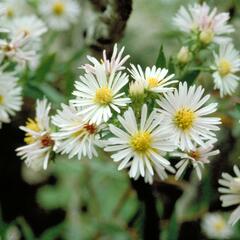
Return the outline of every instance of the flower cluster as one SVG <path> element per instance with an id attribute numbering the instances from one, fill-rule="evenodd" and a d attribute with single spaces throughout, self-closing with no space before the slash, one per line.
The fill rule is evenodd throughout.
<path id="1" fill-rule="evenodd" d="M 26 69 L 29 69 L 33 71 L 38 67 L 43 50 L 43 36 L 48 30 L 47 25 L 54 30 L 65 30 L 69 28 L 71 24 L 75 22 L 79 13 L 79 6 L 75 0 L 51 0 L 39 1 L 37 8 L 40 12 L 36 14 L 34 12 L 25 0 L 5 0 L 0 2 L 0 31 L 1 35 L 0 40 L 0 128 L 3 123 L 10 123 L 10 117 L 20 110 L 22 103 L 22 99 L 21 95 L 22 89 L 22 85 L 19 80 Z M 38 15 L 42 16 L 46 23 L 41 19 Z"/>
<path id="2" fill-rule="evenodd" d="M 187 35 L 187 41 L 188 45 L 182 47 L 177 57 L 177 61 L 183 66 L 193 63 L 194 61 L 203 63 L 207 61 L 207 66 L 204 66 L 205 70 L 211 73 L 212 75 L 214 85 L 214 89 L 219 90 L 220 96 L 231 95 L 236 91 L 238 85 L 239 77 L 235 74 L 240 71 L 240 53 L 234 48 L 231 37 L 228 35 L 235 31 L 234 30 L 233 26 L 228 23 L 230 17 L 228 12 L 218 13 L 216 8 L 212 9 L 205 3 L 201 4 L 190 5 L 186 8 L 182 6 L 174 18 L 174 24 L 178 29 Z M 199 59 L 199 52 L 206 49 L 209 53 L 206 59 Z M 210 54 L 212 58 L 211 62 L 208 61 Z"/>
<path id="3" fill-rule="evenodd" d="M 80 159 L 84 157 L 91 158 L 98 155 L 99 150 L 109 153 L 113 161 L 118 163 L 118 170 L 128 169 L 130 178 L 138 179 L 141 175 L 146 182 L 153 183 L 155 173 L 162 179 L 167 178 L 167 172 L 175 173 L 176 171 L 170 160 L 169 155 L 184 158 L 177 165 L 178 170 L 176 177 L 181 175 L 189 163 L 193 164 L 197 171 L 199 178 L 201 178 L 200 167 L 209 162 L 208 157 L 218 154 L 217 150 L 213 151 L 213 144 L 216 140 L 215 132 L 219 129 L 220 119 L 209 115 L 216 111 L 217 103 L 207 103 L 211 95 L 204 95 L 204 89 L 200 86 L 188 86 L 186 82 L 178 82 L 166 68 L 148 67 L 144 70 L 139 66 L 132 65 L 128 70 L 124 65 L 129 56 L 123 56 L 123 47 L 119 53 L 115 44 L 112 57 L 108 59 L 104 50 L 102 62 L 89 56 L 90 63 L 80 67 L 85 71 L 75 83 L 74 97 L 67 105 L 62 103 L 62 108 L 51 119 L 51 128 L 48 121 L 49 106 L 45 100 L 37 102 L 37 112 L 35 120 L 28 120 L 25 127 L 20 128 L 26 132 L 26 146 L 17 149 L 18 153 L 26 162 L 30 166 L 38 163 L 46 168 L 47 163 L 51 156 L 51 152 L 62 154 L 67 154 L 69 158 L 76 157 Z"/>

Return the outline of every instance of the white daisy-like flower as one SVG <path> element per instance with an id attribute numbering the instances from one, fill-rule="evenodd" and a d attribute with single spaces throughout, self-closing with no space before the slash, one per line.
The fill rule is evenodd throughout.
<path id="1" fill-rule="evenodd" d="M 240 56 L 239 51 L 238 51 L 234 48 L 233 44 L 221 44 L 219 48 L 219 53 L 214 53 L 215 64 L 211 67 L 214 71 L 213 75 L 214 83 L 214 88 L 220 90 L 220 96 L 222 97 L 225 95 L 232 95 L 238 85 L 239 78 L 240 77 L 235 74 L 240 71 Z"/>
<path id="2" fill-rule="evenodd" d="M 43 169 L 47 169 L 48 163 L 50 158 L 50 154 L 52 153 L 54 142 L 51 136 L 50 119 L 49 114 L 51 107 L 47 100 L 43 99 L 44 100 L 37 100 L 36 111 L 36 115 L 35 119 L 30 119 L 26 122 L 26 126 L 21 126 L 20 129 L 26 132 L 24 140 L 27 145 L 20 147 L 16 149 L 17 155 L 21 157 L 25 162 L 27 166 L 37 170 L 43 167 Z"/>
<path id="3" fill-rule="evenodd" d="M 175 142 L 179 147 L 183 151 L 190 151 L 195 149 L 195 144 L 205 147 L 206 145 L 205 141 L 210 140 L 215 141 L 216 137 L 214 131 L 220 130 L 216 125 L 220 124 L 220 119 L 215 117 L 208 117 L 209 114 L 214 113 L 217 109 L 217 103 L 211 103 L 205 107 L 204 105 L 210 97 L 210 94 L 203 97 L 204 89 L 200 86 L 196 87 L 195 84 L 188 89 L 187 83 L 185 82 L 179 84 L 179 89 L 174 90 L 174 92 L 170 92 L 166 93 L 164 98 L 159 101 L 157 101 L 160 107 L 159 112 L 165 116 L 165 128 L 174 133 Z"/>
<path id="4" fill-rule="evenodd" d="M 4 9 L 4 15 L 6 18 L 11 20 L 16 17 L 21 16 L 25 14 L 29 11 L 29 8 L 26 0 L 2 0 L 0 3 L 0 8 Z"/>
<path id="5" fill-rule="evenodd" d="M 9 123 L 10 121 L 10 116 L 14 116 L 17 111 L 20 111 L 22 103 L 22 97 L 21 95 L 22 89 L 17 83 L 18 79 L 15 77 L 13 73 L 0 72 L 0 128 L 2 124 L 3 123 Z"/>
<path id="6" fill-rule="evenodd" d="M 56 116 L 52 117 L 52 121 L 54 125 L 58 127 L 58 131 L 52 134 L 55 144 L 54 148 L 57 153 L 68 154 L 70 158 L 77 156 L 79 160 L 84 156 L 86 156 L 91 159 L 93 156 L 97 156 L 96 146 L 99 146 L 100 141 L 99 140 L 99 132 L 104 127 L 94 124 L 90 124 L 83 120 L 83 116 L 78 115 L 78 110 L 72 106 L 67 106 L 69 105 L 62 104 L 62 110 L 58 110 Z"/>
<path id="7" fill-rule="evenodd" d="M 233 225 L 240 219 L 240 172 L 239 168 L 235 165 L 233 169 L 236 176 L 234 177 L 227 173 L 223 173 L 222 175 L 222 179 L 219 180 L 219 184 L 223 186 L 218 189 L 218 191 L 223 194 L 219 197 L 222 202 L 222 207 L 226 207 L 234 205 L 238 205 L 238 206 L 232 213 L 230 217 L 229 222 L 232 226 Z"/>
<path id="8" fill-rule="evenodd" d="M 132 78 L 136 81 L 141 81 L 145 88 L 146 89 L 153 92 L 158 93 L 162 93 L 175 90 L 173 89 L 175 88 L 168 86 L 178 82 L 177 80 L 173 80 L 174 74 L 167 75 L 169 71 L 165 68 L 162 69 L 155 66 L 151 67 L 153 68 L 147 67 L 144 72 L 139 64 L 136 68 L 132 63 L 131 65 L 132 69 L 128 69 L 131 74 Z"/>
<path id="9" fill-rule="evenodd" d="M 96 67 L 96 74 L 88 73 L 83 76 L 80 76 L 80 81 L 75 82 L 76 91 L 72 92 L 77 98 L 71 101 L 73 105 L 79 108 L 83 108 L 79 112 L 79 114 L 84 116 L 84 121 L 90 121 L 90 124 L 94 123 L 99 124 L 102 122 L 107 122 L 112 115 L 112 110 L 116 112 L 120 113 L 120 108 L 126 106 L 130 101 L 130 99 L 122 96 L 126 93 L 120 91 L 128 82 L 128 74 L 120 72 L 109 76 L 106 73 L 104 67 L 100 65 Z"/>
<path id="10" fill-rule="evenodd" d="M 9 21 L 8 27 L 10 31 L 10 36 L 14 37 L 13 38 L 18 36 L 18 35 L 23 33 L 24 35 L 28 36 L 33 40 L 39 40 L 39 39 L 43 34 L 47 32 L 47 28 L 46 25 L 41 19 L 34 15 L 29 15 L 31 16 L 25 16 L 14 18 L 10 23 Z"/>
<path id="11" fill-rule="evenodd" d="M 213 239 L 227 239 L 231 238 L 234 232 L 234 230 L 232 226 L 228 224 L 225 218 L 219 213 L 206 213 L 202 220 L 201 226 L 202 230 L 208 238 Z"/>
<path id="12" fill-rule="evenodd" d="M 59 31 L 64 30 L 68 30 L 70 26 L 77 21 L 80 12 L 80 8 L 78 2 L 74 0 L 41 0 L 39 4 L 39 10 L 41 14 L 48 24 L 51 29 Z"/>
<path id="13" fill-rule="evenodd" d="M 96 67 L 100 65 L 103 65 L 105 69 L 106 73 L 110 75 L 118 71 L 121 71 L 125 69 L 124 64 L 130 57 L 129 55 L 122 57 L 125 47 L 122 47 L 120 51 L 118 53 L 118 48 L 116 43 L 114 46 L 112 55 L 110 60 L 107 57 L 106 50 L 103 51 L 103 58 L 100 63 L 96 58 L 95 58 L 91 56 L 87 56 L 88 60 L 92 63 L 90 64 L 86 64 L 81 67 L 88 73 L 92 73 L 95 74 L 96 72 Z"/>
<path id="14" fill-rule="evenodd" d="M 204 165 L 209 163 L 209 157 L 219 154 L 219 150 L 213 150 L 214 146 L 211 141 L 210 141 L 206 143 L 207 145 L 203 147 L 197 147 L 193 150 L 188 152 L 177 152 L 172 154 L 172 156 L 180 157 L 183 160 L 181 160 L 177 163 L 175 167 L 178 169 L 176 175 L 175 174 L 176 179 L 179 179 L 182 175 L 185 170 L 188 166 L 190 164 L 192 165 L 196 172 L 199 179 L 200 181 L 202 177 L 202 170 L 204 167 Z"/>
<path id="15" fill-rule="evenodd" d="M 111 124 L 110 124 L 109 128 L 114 137 L 107 140 L 104 150 L 110 152 L 117 152 L 111 156 L 114 162 L 120 162 L 118 169 L 119 171 L 130 166 L 129 176 L 136 179 L 140 176 L 145 177 L 145 181 L 151 182 L 155 166 L 157 166 L 157 170 L 159 174 L 163 173 L 162 178 L 165 178 L 165 171 L 163 170 L 170 166 L 170 162 L 165 157 L 165 152 L 171 152 L 176 149 L 176 147 L 170 133 L 162 123 L 162 119 L 154 111 L 148 116 L 147 104 L 144 104 L 142 108 L 140 122 L 138 125 L 137 120 L 132 108 L 129 108 L 124 114 L 122 118 L 119 114 L 118 119 L 121 124 L 123 129 L 121 129 Z"/>
<path id="16" fill-rule="evenodd" d="M 186 8 L 182 6 L 179 10 L 174 19 L 174 24 L 182 31 L 190 34 L 194 32 L 199 34 L 199 38 L 203 43 L 208 44 L 212 42 L 220 43 L 231 39 L 225 35 L 235 31 L 231 24 L 227 23 L 230 18 L 229 13 L 224 12 L 222 13 L 218 13 L 216 8 L 212 9 L 205 3 L 199 4 L 195 3 L 194 5 L 190 5 Z"/>
<path id="17" fill-rule="evenodd" d="M 5 56 L 13 61 L 14 61 L 21 64 L 25 64 L 28 62 L 34 62 L 37 56 L 36 54 L 36 50 L 32 49 L 32 45 L 30 43 L 30 38 L 23 33 L 21 33 L 9 40 L 1 39 L 0 40 L 0 51 L 1 57 Z"/>

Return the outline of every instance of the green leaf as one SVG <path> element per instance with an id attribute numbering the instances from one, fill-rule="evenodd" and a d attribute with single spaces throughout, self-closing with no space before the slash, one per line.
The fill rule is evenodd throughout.
<path id="1" fill-rule="evenodd" d="M 176 240 L 178 239 L 179 231 L 179 223 L 177 222 L 177 218 L 175 213 L 173 213 L 171 218 L 170 221 L 169 227 L 168 229 L 167 240 Z"/>
<path id="2" fill-rule="evenodd" d="M 58 225 L 46 230 L 47 231 L 44 231 L 40 237 L 40 240 L 51 240 L 56 239 L 61 236 L 64 229 L 65 225 L 66 224 L 62 223 Z"/>
<path id="3" fill-rule="evenodd" d="M 199 70 L 194 70 L 190 72 L 188 72 L 185 74 L 184 75 L 180 80 L 183 82 L 186 81 L 188 84 L 188 86 L 192 85 L 198 76 L 200 72 Z"/>
<path id="4" fill-rule="evenodd" d="M 240 103 L 238 103 L 236 104 L 236 108 L 240 113 Z"/>
<path id="5" fill-rule="evenodd" d="M 55 60 L 56 55 L 57 54 L 53 53 L 49 55 L 47 55 L 47 56 L 43 58 L 41 63 L 36 71 L 34 81 L 39 82 L 44 82 L 46 79 L 47 74 L 50 72 Z"/>
<path id="6" fill-rule="evenodd" d="M 164 54 L 163 47 L 162 45 L 161 45 L 158 56 L 156 63 L 156 66 L 162 68 L 166 67 L 166 58 Z"/>
<path id="7" fill-rule="evenodd" d="M 30 227 L 26 221 L 23 217 L 18 217 L 16 221 L 20 226 L 21 227 L 24 238 L 24 239 L 28 240 L 32 240 L 37 239 L 34 236 L 34 235 Z"/>
<path id="8" fill-rule="evenodd" d="M 55 103 L 59 104 L 57 103 L 65 102 L 65 99 L 63 95 L 53 87 L 50 85 L 46 83 L 42 83 L 42 84 L 37 85 L 37 87 L 51 102 Z"/>
<path id="9" fill-rule="evenodd" d="M 176 73 L 175 72 L 175 67 L 174 62 L 172 57 L 170 57 L 168 64 L 169 75 L 170 74 Z"/>

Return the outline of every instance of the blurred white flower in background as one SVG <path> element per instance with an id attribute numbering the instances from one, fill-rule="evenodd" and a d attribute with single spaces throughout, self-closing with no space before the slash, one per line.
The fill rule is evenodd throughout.
<path id="1" fill-rule="evenodd" d="M 58 31 L 66 30 L 70 28 L 71 24 L 75 23 L 78 19 L 79 14 L 80 12 L 80 8 L 77 1 L 73 0 L 43 0 L 39 1 L 39 11 L 43 18 L 51 29 Z"/>
<path id="2" fill-rule="evenodd" d="M 218 189 L 221 194 L 220 199 L 222 202 L 222 207 L 226 207 L 234 205 L 238 205 L 238 206 L 232 213 L 229 220 L 229 223 L 233 225 L 240 219 L 240 172 L 239 168 L 235 165 L 233 169 L 236 176 L 237 177 L 234 177 L 227 173 L 223 173 L 222 175 L 222 179 L 219 180 L 219 184 L 223 186 Z"/>
<path id="3" fill-rule="evenodd" d="M 17 155 L 21 157 L 25 161 L 26 165 L 36 170 L 40 168 L 46 169 L 48 165 L 49 159 L 52 152 L 53 147 L 54 143 L 53 139 L 51 137 L 50 119 L 49 114 L 51 107 L 47 100 L 43 99 L 44 100 L 38 100 L 36 106 L 36 115 L 35 119 L 30 119 L 26 122 L 26 126 L 22 126 L 19 128 L 25 132 L 25 136 L 24 140 L 27 145 L 20 147 L 16 149 Z"/>
<path id="4" fill-rule="evenodd" d="M 234 28 L 229 24 L 227 23 L 229 19 L 229 13 L 225 12 L 221 13 L 218 13 L 216 8 L 211 9 L 205 2 L 202 4 L 196 4 L 190 5 L 186 8 L 182 6 L 174 18 L 174 23 L 179 29 L 179 30 L 190 34 L 194 33 L 198 34 L 199 39 L 202 43 L 207 44 L 214 42 L 219 43 L 230 40 L 230 38 L 225 36 L 228 34 L 234 32 Z"/>
<path id="5" fill-rule="evenodd" d="M 13 73 L 1 72 L 0 75 L 0 127 L 1 129 L 2 123 L 9 123 L 10 121 L 10 117 L 15 115 L 15 113 L 21 109 L 22 101 L 22 97 L 21 95 L 22 89 L 17 83 L 18 79 Z"/>
<path id="6" fill-rule="evenodd" d="M 222 97 L 225 95 L 232 95 L 237 88 L 240 77 L 235 74 L 240 71 L 240 56 L 239 51 L 238 51 L 234 48 L 233 44 L 221 44 L 219 47 L 219 51 L 218 53 L 214 53 L 214 56 L 215 64 L 211 67 L 214 71 L 213 75 L 214 83 L 214 88 L 220 90 L 220 96 Z"/>
<path id="7" fill-rule="evenodd" d="M 208 213 L 203 217 L 201 225 L 202 229 L 202 230 L 208 238 L 213 239 L 227 239 L 231 238 L 234 232 L 234 230 L 232 226 L 228 224 L 226 220 L 221 213 Z"/>
<path id="8" fill-rule="evenodd" d="M 10 22 L 13 18 L 21 16 L 29 12 L 29 5 L 28 5 L 26 0 L 2 0 L 0 3 L 0 8 L 4 9 L 4 14 L 6 22 L 7 21 L 9 20 Z"/>

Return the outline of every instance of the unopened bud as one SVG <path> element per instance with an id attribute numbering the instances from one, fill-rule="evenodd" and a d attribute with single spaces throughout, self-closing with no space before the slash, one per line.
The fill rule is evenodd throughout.
<path id="1" fill-rule="evenodd" d="M 208 30 L 203 30 L 200 34 L 200 41 L 205 44 L 208 44 L 212 42 L 214 37 L 214 32 L 210 29 L 206 29 Z"/>
<path id="2" fill-rule="evenodd" d="M 191 53 L 189 51 L 188 47 L 183 46 L 180 50 L 177 56 L 177 59 L 180 63 L 184 64 L 188 63 L 191 58 Z"/>
<path id="3" fill-rule="evenodd" d="M 144 86 L 142 82 L 140 81 L 136 81 L 129 84 L 129 92 L 130 96 L 135 96 L 133 97 L 139 96 L 144 94 Z"/>

